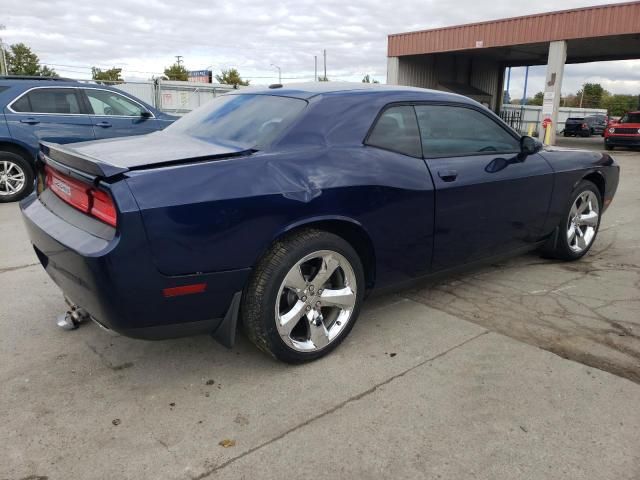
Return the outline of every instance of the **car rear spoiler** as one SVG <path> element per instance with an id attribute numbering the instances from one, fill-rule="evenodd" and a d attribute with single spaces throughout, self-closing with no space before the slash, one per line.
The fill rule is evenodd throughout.
<path id="1" fill-rule="evenodd" d="M 40 142 L 40 150 L 42 154 L 54 161 L 80 171 L 88 174 L 105 178 L 112 177 L 129 171 L 127 167 L 116 166 L 65 147 L 64 145 L 47 142 Z"/>

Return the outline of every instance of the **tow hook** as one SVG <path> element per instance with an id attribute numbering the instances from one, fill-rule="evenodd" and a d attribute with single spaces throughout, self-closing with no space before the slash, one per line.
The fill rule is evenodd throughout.
<path id="1" fill-rule="evenodd" d="M 57 321 L 57 325 L 65 330 L 73 330 L 78 328 L 80 324 L 85 321 L 90 319 L 90 315 L 86 311 L 80 307 L 76 305 L 70 305 L 70 309 L 65 313 L 58 316 Z"/>

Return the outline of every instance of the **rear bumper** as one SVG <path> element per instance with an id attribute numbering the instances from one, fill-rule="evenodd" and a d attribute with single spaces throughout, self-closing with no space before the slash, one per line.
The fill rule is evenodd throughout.
<path id="1" fill-rule="evenodd" d="M 635 136 L 609 136 L 605 137 L 605 144 L 611 146 L 621 146 L 636 147 L 640 147 L 640 135 Z"/>
<path id="2" fill-rule="evenodd" d="M 165 276 L 158 271 L 150 255 L 139 212 L 131 212 L 120 217 L 122 229 L 128 233 L 126 239 L 117 234 L 110 241 L 97 237 L 68 223 L 53 212 L 33 194 L 20 204 L 28 234 L 39 260 L 51 278 L 71 301 L 83 308 L 101 325 L 125 336 L 148 339 L 162 339 L 214 331 L 219 327 L 230 308 L 235 293 L 242 291 L 251 269 L 245 269 L 213 273 L 176 276 Z M 163 295 L 163 289 L 205 282 L 206 288 L 202 293 L 169 297 Z"/>

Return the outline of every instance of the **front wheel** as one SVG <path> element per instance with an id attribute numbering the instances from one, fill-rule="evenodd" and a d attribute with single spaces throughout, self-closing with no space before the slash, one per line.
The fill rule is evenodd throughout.
<path id="1" fill-rule="evenodd" d="M 293 233 L 275 243 L 258 264 L 243 295 L 241 313 L 244 330 L 251 341 L 262 350 L 283 361 L 290 363 L 299 363 L 316 359 L 329 353 L 346 337 L 356 321 L 364 293 L 364 272 L 360 258 L 348 242 L 331 233 L 319 230 L 310 229 Z"/>
<path id="2" fill-rule="evenodd" d="M 12 202 L 20 200 L 28 195 L 33 190 L 34 184 L 34 177 L 33 170 L 29 162 L 21 156 L 11 152 L 0 151 L 0 203 Z"/>
<path id="3" fill-rule="evenodd" d="M 565 216 L 559 226 L 559 234 L 555 245 L 545 252 L 553 257 L 565 260 L 577 260 L 588 252 L 596 238 L 600 224 L 602 204 L 601 195 L 596 185 L 587 180 L 583 180 L 576 187 L 568 203 Z"/>

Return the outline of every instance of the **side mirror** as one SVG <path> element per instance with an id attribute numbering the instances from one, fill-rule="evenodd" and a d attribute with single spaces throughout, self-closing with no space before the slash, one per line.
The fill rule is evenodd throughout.
<path id="1" fill-rule="evenodd" d="M 541 143 L 537 140 L 529 136 L 523 136 L 520 141 L 521 151 L 522 155 L 531 155 L 537 153 L 542 147 Z"/>
<path id="2" fill-rule="evenodd" d="M 151 112 L 145 110 L 141 112 L 140 116 L 145 119 L 151 118 L 152 116 Z"/>

